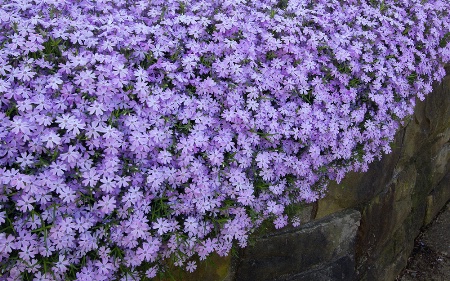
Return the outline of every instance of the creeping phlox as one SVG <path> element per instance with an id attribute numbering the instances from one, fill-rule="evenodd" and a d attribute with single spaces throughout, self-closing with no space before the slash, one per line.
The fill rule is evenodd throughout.
<path id="1" fill-rule="evenodd" d="M 149 1 L 1 0 L 0 10 L 0 280 L 145 280 L 163 272 L 168 264 L 194 271 L 198 262 L 212 253 L 227 255 L 234 244 L 245 248 L 250 233 L 265 220 L 272 219 L 276 228 L 300 224 L 299 218 L 287 217 L 287 208 L 293 204 L 313 202 L 324 196 L 327 180 L 340 181 L 348 171 L 364 171 L 373 160 L 390 151 L 390 143 L 402 120 L 413 112 L 415 98 L 422 99 L 445 74 L 443 63 L 450 61 L 449 38 L 450 2 L 446 0 L 269 0 L 255 1 L 233 0 L 155 0 Z"/>

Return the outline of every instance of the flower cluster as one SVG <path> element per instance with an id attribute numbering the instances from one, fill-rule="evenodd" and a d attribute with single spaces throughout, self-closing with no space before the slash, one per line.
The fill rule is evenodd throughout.
<path id="1" fill-rule="evenodd" d="M 402 118 L 412 113 L 415 97 L 423 98 L 444 75 L 443 62 L 450 60 L 450 50 L 446 43 L 450 26 L 450 3 L 446 0 L 265 0 L 255 1 L 233 0 L 142 0 L 1 0 L 0 12 L 0 278 L 8 280 L 146 280 L 161 272 L 167 260 L 190 271 L 196 270 L 196 260 L 203 260 L 212 252 L 227 256 L 234 243 L 245 247 L 249 233 L 265 219 L 273 219 L 276 229 L 287 225 L 286 207 L 300 202 L 313 202 L 323 196 L 327 180 L 341 180 L 349 170 L 366 170 L 368 163 L 391 149 L 389 145 Z"/>

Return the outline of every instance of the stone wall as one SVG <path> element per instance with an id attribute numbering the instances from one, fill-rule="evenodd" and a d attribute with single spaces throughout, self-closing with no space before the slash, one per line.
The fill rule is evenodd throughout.
<path id="1" fill-rule="evenodd" d="M 201 269 L 193 274 L 184 274 L 180 280 L 231 281 L 255 281 L 284 280 L 288 281 L 341 280 L 394 280 L 407 263 L 407 259 L 412 252 L 414 240 L 419 233 L 421 227 L 429 223 L 450 198 L 450 77 L 448 74 L 441 84 L 436 84 L 433 92 L 422 102 L 418 102 L 414 114 L 397 133 L 391 154 L 385 155 L 382 160 L 371 163 L 368 173 L 351 173 L 338 185 L 333 183 L 329 188 L 328 195 L 316 204 L 299 208 L 299 213 L 304 224 L 296 228 L 292 227 L 276 231 L 269 228 L 254 234 L 252 244 L 239 252 L 237 256 L 222 258 L 216 256 L 212 258 L 213 262 L 208 262 L 201 265 Z"/>

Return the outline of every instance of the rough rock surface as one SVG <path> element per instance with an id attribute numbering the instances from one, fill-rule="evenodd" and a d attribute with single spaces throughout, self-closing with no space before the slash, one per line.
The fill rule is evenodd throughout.
<path id="1" fill-rule="evenodd" d="M 302 228 L 292 231 L 281 232 L 258 238 L 254 246 L 246 248 L 241 256 L 236 273 L 236 281 L 295 280 L 311 280 L 311 278 L 319 280 L 334 280 L 338 278 L 344 280 L 352 280 L 355 275 L 355 269 L 354 245 L 360 218 L 360 213 L 355 210 L 344 210 L 321 220 L 316 220 L 306 224 Z"/>

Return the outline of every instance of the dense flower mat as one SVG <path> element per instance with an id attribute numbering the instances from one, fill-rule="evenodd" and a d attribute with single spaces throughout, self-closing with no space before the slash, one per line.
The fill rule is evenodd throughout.
<path id="1" fill-rule="evenodd" d="M 286 207 L 292 204 L 315 201 L 324 196 L 327 180 L 341 180 L 348 171 L 364 171 L 372 160 L 390 151 L 390 143 L 402 119 L 412 113 L 416 97 L 423 98 L 444 75 L 443 62 L 450 61 L 448 42 L 450 3 L 446 0 L 341 0 L 248 1 L 242 0 L 168 0 L 150 1 L 0 0 L 0 280 L 144 280 L 154 277 L 170 263 L 193 272 L 197 260 L 204 260 L 212 251 L 226 256 L 234 244 L 245 247 L 249 233 L 264 220 L 271 218 L 278 229 L 289 222 L 298 225 L 300 219 L 286 216 Z"/>

